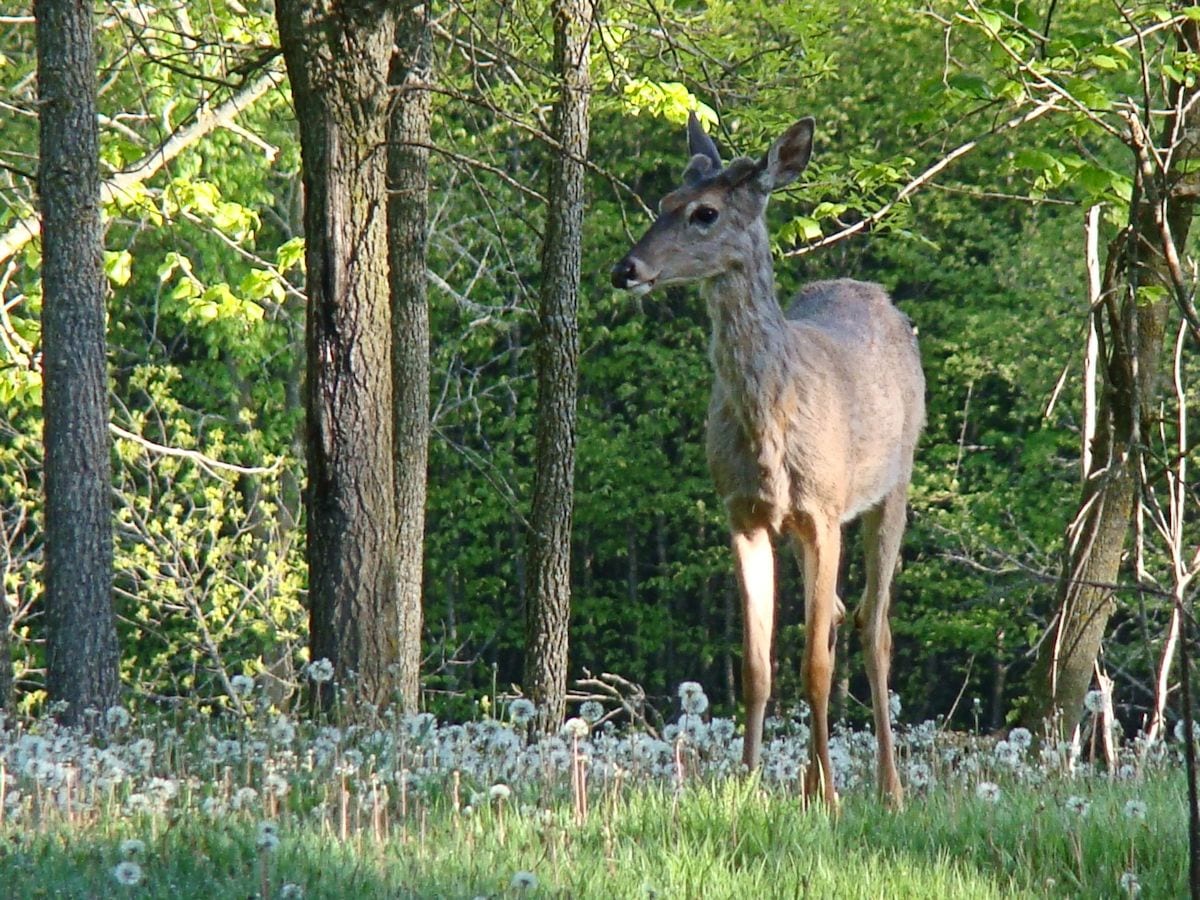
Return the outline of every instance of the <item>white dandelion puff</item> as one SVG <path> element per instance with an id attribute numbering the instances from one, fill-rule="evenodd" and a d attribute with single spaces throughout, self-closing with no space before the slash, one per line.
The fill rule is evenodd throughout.
<path id="1" fill-rule="evenodd" d="M 524 871 L 518 871 L 512 877 L 510 884 L 511 889 L 519 891 L 533 890 L 537 888 L 539 882 L 536 876 L 532 872 Z"/>
<path id="2" fill-rule="evenodd" d="M 278 827 L 274 822 L 264 821 L 257 826 L 256 847 L 260 852 L 273 852 L 279 847 L 280 841 Z"/>
<path id="3" fill-rule="evenodd" d="M 1069 796 L 1065 802 L 1065 808 L 1071 813 L 1082 818 L 1086 816 L 1090 810 L 1091 804 L 1087 799 L 1079 796 Z"/>
<path id="4" fill-rule="evenodd" d="M 1125 816 L 1132 820 L 1141 821 L 1146 819 L 1148 809 L 1147 805 L 1144 801 L 1137 799 L 1130 799 L 1125 804 L 1123 810 Z"/>
<path id="5" fill-rule="evenodd" d="M 119 846 L 119 851 L 121 856 L 128 859 L 144 856 L 146 850 L 146 846 L 144 842 L 135 838 L 131 838 L 122 841 Z"/>
<path id="6" fill-rule="evenodd" d="M 509 706 L 509 713 L 512 723 L 518 726 L 524 726 L 531 722 L 537 715 L 537 709 L 535 704 L 531 701 L 525 698 L 517 698 L 512 701 Z"/>
<path id="7" fill-rule="evenodd" d="M 109 708 L 105 714 L 105 721 L 109 728 L 113 730 L 120 730 L 128 726 L 131 720 L 131 714 L 123 707 L 118 705 Z"/>
<path id="8" fill-rule="evenodd" d="M 143 875 L 141 866 L 137 863 L 131 860 L 125 860 L 115 866 L 111 871 L 112 876 L 119 884 L 127 886 L 134 886 L 141 882 Z"/>
<path id="9" fill-rule="evenodd" d="M 1136 873 L 1132 871 L 1125 871 L 1120 877 L 1119 882 L 1121 889 L 1130 897 L 1135 897 L 1139 895 L 1141 891 L 1140 881 Z"/>
<path id="10" fill-rule="evenodd" d="M 505 784 L 501 783 L 493 784 L 489 791 L 489 796 L 492 801 L 502 802 L 511 798 L 511 789 Z"/>
<path id="11" fill-rule="evenodd" d="M 1181 743 L 1184 742 L 1185 728 L 1185 722 L 1181 717 L 1177 722 L 1174 728 L 1174 734 L 1175 740 Z M 1193 721 L 1192 726 L 1192 731 L 1193 739 L 1200 739 L 1200 722 Z"/>
<path id="12" fill-rule="evenodd" d="M 684 713 L 691 715 L 701 715 L 708 709 L 709 701 L 702 687 L 698 682 L 686 681 L 679 684 L 678 693 Z"/>
<path id="13" fill-rule="evenodd" d="M 1011 745 L 1023 751 L 1028 749 L 1032 745 L 1033 735 L 1029 729 L 1022 727 L 1016 727 L 1011 730 L 1007 739 Z"/>
<path id="14" fill-rule="evenodd" d="M 598 722 L 604 715 L 604 706 L 599 702 L 594 700 L 584 701 L 580 708 L 580 713 L 581 717 L 591 724 Z"/>
<path id="15" fill-rule="evenodd" d="M 1103 711 L 1105 704 L 1105 700 L 1103 692 L 1098 690 L 1092 690 L 1085 695 L 1084 702 L 1085 708 L 1093 714 L 1097 714 Z"/>
<path id="16" fill-rule="evenodd" d="M 567 739 L 575 739 L 580 740 L 587 737 L 590 727 L 585 719 L 578 717 L 572 717 L 565 722 L 560 731 L 561 736 Z"/>
<path id="17" fill-rule="evenodd" d="M 271 772 L 264 777 L 263 784 L 264 791 L 268 794 L 277 798 L 282 798 L 290 791 L 290 785 L 286 777 L 277 772 Z"/>
<path id="18" fill-rule="evenodd" d="M 318 684 L 329 682 L 333 678 L 334 672 L 333 664 L 326 658 L 321 658 L 309 664 L 306 671 L 309 678 L 314 682 Z"/>
<path id="19" fill-rule="evenodd" d="M 296 730 L 294 725 L 287 716 L 281 715 L 275 718 L 270 727 L 268 732 L 271 739 L 278 743 L 285 744 L 290 744 L 294 739 L 296 734 Z"/>
<path id="20" fill-rule="evenodd" d="M 288 882 L 280 886 L 279 895 L 280 900 L 301 900 L 304 896 L 304 890 L 302 886 L 293 882 Z"/>
<path id="21" fill-rule="evenodd" d="M 996 784 L 989 781 L 982 781 L 977 784 L 975 793 L 978 799 L 982 800 L 989 803 L 997 803 L 1001 795 L 1001 788 Z"/>
<path id="22" fill-rule="evenodd" d="M 233 676 L 230 680 L 230 685 L 235 695 L 245 698 L 251 695 L 254 689 L 255 685 L 253 677 L 242 674 L 238 674 Z"/>

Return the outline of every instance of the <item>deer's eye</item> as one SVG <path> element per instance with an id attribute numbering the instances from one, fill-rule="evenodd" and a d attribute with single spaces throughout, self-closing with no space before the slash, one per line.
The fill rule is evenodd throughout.
<path id="1" fill-rule="evenodd" d="M 689 220 L 692 224 L 710 225 L 716 221 L 719 215 L 719 211 L 713 207 L 705 205 L 700 205 L 694 209 L 690 215 Z"/>

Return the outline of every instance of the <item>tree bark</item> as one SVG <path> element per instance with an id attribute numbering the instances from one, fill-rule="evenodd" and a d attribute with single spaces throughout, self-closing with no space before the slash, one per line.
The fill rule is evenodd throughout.
<path id="1" fill-rule="evenodd" d="M 1102 384 L 1091 454 L 1078 512 L 1067 530 L 1063 569 L 1058 586 L 1058 613 L 1041 645 L 1031 678 L 1031 691 L 1024 718 L 1030 727 L 1049 727 L 1052 733 L 1069 737 L 1077 727 L 1107 625 L 1117 603 L 1116 593 L 1129 527 L 1137 504 L 1141 453 L 1150 443 L 1156 410 L 1163 345 L 1174 286 L 1162 222 L 1167 224 L 1174 248 L 1184 247 L 1190 229 L 1197 190 L 1196 162 L 1200 155 L 1194 132 L 1200 118 L 1194 103 L 1196 88 L 1176 85 L 1171 98 L 1174 113 L 1165 119 L 1160 144 L 1173 148 L 1167 172 L 1156 171 L 1146 145 L 1150 139 L 1136 122 L 1131 122 L 1137 181 L 1129 225 L 1124 235 L 1109 247 L 1102 290 L 1103 303 L 1092 314 L 1106 354 L 1100 361 Z M 1196 22 L 1188 21 L 1180 30 L 1180 47 L 1195 52 L 1200 45 Z"/>
<path id="2" fill-rule="evenodd" d="M 421 653 L 423 561 L 429 434 L 429 364 L 430 342 L 426 273 L 429 182 L 428 171 L 431 118 L 431 94 L 425 88 L 431 77 L 431 47 L 428 3 L 406 6 L 399 17 L 390 81 L 394 90 L 388 156 L 388 208 L 392 319 L 396 511 L 399 530 L 396 563 L 399 627 L 398 687 L 403 710 L 414 713 L 418 708 Z"/>
<path id="3" fill-rule="evenodd" d="M 112 601 L 113 555 L 111 511 L 111 474 L 99 166 L 99 143 L 96 107 L 96 66 L 92 6 L 80 0 L 37 0 L 34 8 L 37 27 L 40 163 L 38 184 L 42 215 L 42 317 L 45 517 L 45 597 L 47 648 L 47 692 L 52 701 L 64 701 L 63 719 L 75 723 L 89 706 L 102 711 L 116 702 L 119 686 L 118 645 Z"/>
<path id="4" fill-rule="evenodd" d="M 548 220 L 542 251 L 539 317 L 536 456 L 528 563 L 528 600 L 525 687 L 539 709 L 539 723 L 543 729 L 559 724 L 565 713 L 570 605 L 570 560 L 579 343 L 577 318 L 584 194 L 584 162 L 588 151 L 589 63 L 593 0 L 555 0 L 553 7 L 555 40 L 554 67 L 561 81 L 551 130 L 560 146 L 551 165 L 548 198 Z"/>
<path id="5" fill-rule="evenodd" d="M 397 593 L 390 298 L 387 265 L 386 175 L 387 77 L 396 17 L 385 2 L 334 2 L 330 0 L 279 0 L 276 14 L 300 130 L 303 171 L 308 305 L 306 329 L 307 558 L 309 571 L 310 641 L 312 659 L 329 658 L 340 680 L 355 672 L 358 697 L 376 704 L 389 700 L 400 655 Z M 331 695 L 326 688 L 320 701 L 328 703 Z"/>

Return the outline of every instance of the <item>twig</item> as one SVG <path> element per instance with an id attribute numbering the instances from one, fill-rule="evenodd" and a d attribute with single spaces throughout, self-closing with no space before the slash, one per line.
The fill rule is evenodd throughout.
<path id="1" fill-rule="evenodd" d="M 215 459 L 198 451 L 172 447 L 160 444 L 122 428 L 111 422 L 108 429 L 117 437 L 134 442 L 152 452 L 162 455 L 187 459 L 196 463 L 211 474 L 216 475 L 216 470 L 223 470 L 245 475 L 271 474 L 279 470 L 284 460 L 282 457 L 269 467 L 242 466 Z"/>
<path id="2" fill-rule="evenodd" d="M 1032 109 L 1001 124 L 983 136 L 970 140 L 952 151 L 912 180 L 900 190 L 894 199 L 861 220 L 811 244 L 786 252 L 785 257 L 802 256 L 843 240 L 853 235 L 866 230 L 883 219 L 888 213 L 960 158 L 975 149 L 984 138 L 1000 134 L 1032 122 L 1057 106 L 1057 99 L 1044 100 Z"/>

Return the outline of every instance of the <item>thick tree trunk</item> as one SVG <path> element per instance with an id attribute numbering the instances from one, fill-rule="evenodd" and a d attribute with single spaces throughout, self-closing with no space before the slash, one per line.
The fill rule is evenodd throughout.
<path id="1" fill-rule="evenodd" d="M 1161 144 L 1172 147 L 1170 171 L 1157 172 L 1145 144 L 1150 138 L 1136 130 L 1132 139 L 1139 181 L 1126 234 L 1109 248 L 1102 293 L 1105 303 L 1093 312 L 1097 334 L 1102 337 L 1107 356 L 1099 362 L 1103 380 L 1090 461 L 1077 514 L 1067 530 L 1063 572 L 1058 586 L 1059 611 L 1041 646 L 1031 678 L 1031 693 L 1024 717 L 1031 728 L 1049 725 L 1053 732 L 1070 737 L 1078 723 L 1108 623 L 1117 603 L 1116 590 L 1130 524 L 1138 501 L 1138 472 L 1142 449 L 1150 446 L 1158 393 L 1162 353 L 1173 289 L 1161 219 L 1167 223 L 1174 249 L 1186 246 L 1197 189 L 1196 164 L 1200 151 L 1192 131 L 1196 126 L 1195 89 L 1176 86 L 1171 107 L 1186 114 L 1182 123 L 1173 114 L 1164 121 Z M 1181 43 L 1195 50 L 1200 42 L 1195 21 L 1182 26 Z"/>
<path id="2" fill-rule="evenodd" d="M 51 700 L 65 701 L 64 719 L 75 722 L 88 706 L 102 711 L 116 702 L 119 687 L 117 639 L 112 600 L 113 556 L 111 512 L 111 478 L 100 191 L 92 5 L 78 0 L 36 0 L 40 148 L 39 187 L 42 215 L 44 478 L 46 496 L 45 593 L 47 648 L 47 690 Z"/>
<path id="3" fill-rule="evenodd" d="M 533 501 L 528 560 L 528 601 L 525 688 L 539 708 L 542 728 L 561 722 L 565 712 L 570 604 L 570 549 L 573 503 L 577 377 L 579 345 L 577 316 L 584 192 L 584 161 L 588 150 L 589 50 L 593 8 L 592 0 L 556 0 L 553 7 L 555 39 L 555 70 L 561 78 L 559 98 L 555 106 L 553 135 L 560 145 L 551 165 L 547 225 L 542 254 L 538 352 L 537 431 Z"/>
<path id="4" fill-rule="evenodd" d="M 359 697 L 376 704 L 390 700 L 399 654 L 400 626 L 396 590 L 391 329 L 388 275 L 385 166 L 388 65 L 392 51 L 394 16 L 387 4 L 372 2 L 334 3 L 330 0 L 280 0 L 276 12 L 300 130 L 303 167 L 308 305 L 306 335 L 307 484 L 306 488 L 311 652 L 313 659 L 329 658 L 339 679 L 356 672 Z"/>
<path id="5" fill-rule="evenodd" d="M 397 52 L 392 61 L 390 82 L 394 89 L 388 157 L 388 204 L 392 321 L 395 444 L 396 512 L 399 531 L 396 564 L 397 589 L 400 621 L 398 676 L 400 698 L 405 711 L 415 712 L 418 706 L 421 653 L 423 560 L 429 433 L 429 361 L 430 343 L 427 289 L 428 149 L 431 120 L 431 94 L 424 88 L 431 76 L 431 50 L 427 3 L 405 7 L 397 24 Z"/>

